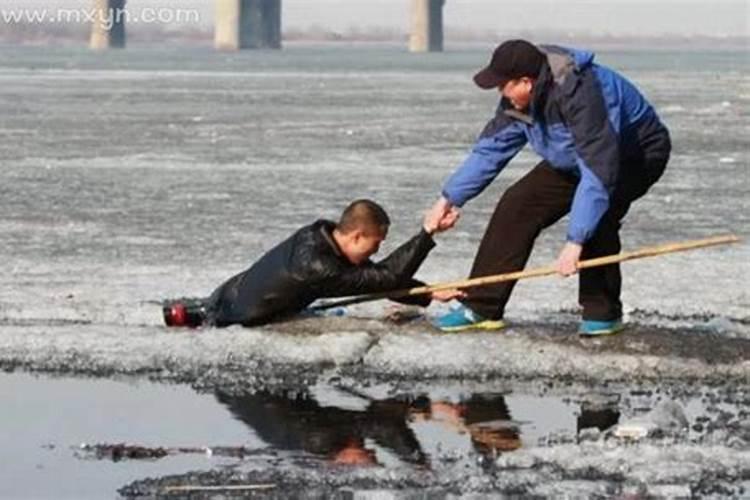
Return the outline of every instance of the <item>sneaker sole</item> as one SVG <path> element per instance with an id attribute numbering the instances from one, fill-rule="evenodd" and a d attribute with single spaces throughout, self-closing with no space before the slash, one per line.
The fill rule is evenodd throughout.
<path id="1" fill-rule="evenodd" d="M 437 327 L 440 331 L 448 333 L 453 333 L 471 331 L 484 331 L 499 330 L 505 328 L 506 325 L 504 321 L 499 320 L 495 321 L 491 320 L 484 321 L 467 325 L 454 327 Z"/>
<path id="2" fill-rule="evenodd" d="M 577 332 L 579 335 L 585 337 L 608 336 L 617 334 L 621 332 L 625 329 L 625 325 L 619 325 L 612 329 L 599 330 L 589 331 L 590 332 L 582 331 Z"/>

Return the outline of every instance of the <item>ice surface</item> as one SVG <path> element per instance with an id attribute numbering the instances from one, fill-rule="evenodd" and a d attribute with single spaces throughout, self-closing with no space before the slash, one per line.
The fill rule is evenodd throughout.
<path id="1" fill-rule="evenodd" d="M 0 127 L 14 132 L 0 150 L 5 161 L 0 176 L 0 234 L 3 240 L 0 298 L 0 315 L 9 319 L 66 319 L 118 324 L 159 324 L 159 317 L 143 302 L 172 296 L 203 296 L 296 228 L 319 217 L 333 218 L 350 199 L 369 195 L 381 201 L 393 215 L 394 226 L 383 254 L 416 231 L 420 214 L 436 197 L 442 181 L 460 162 L 492 110 L 496 96 L 474 90 L 466 76 L 477 61 L 484 60 L 479 52 L 460 52 L 429 61 L 380 50 L 367 52 L 292 50 L 280 56 L 245 54 L 217 61 L 208 54 L 129 52 L 108 60 L 64 52 L 44 54 L 46 70 L 28 67 L 42 54 L 24 49 L 10 57 L 0 80 Z M 699 63 L 665 68 L 632 58 L 632 54 L 604 53 L 598 59 L 626 70 L 664 113 L 674 141 L 674 156 L 662 181 L 630 210 L 623 231 L 624 249 L 730 232 L 748 236 L 747 129 L 748 102 L 732 94 L 747 84 L 747 74 L 734 67 L 722 71 L 723 85 L 705 89 L 703 68 L 723 64 L 721 56 L 695 55 Z M 722 249 L 712 249 L 625 264 L 623 297 L 627 312 L 653 311 L 652 320 L 686 326 L 719 317 L 732 335 L 748 335 L 750 247 L 745 243 Z M 419 274 L 430 282 L 466 277 L 484 226 L 500 193 L 537 160 L 525 152 L 477 199 L 469 204 L 457 229 L 445 235 Z M 547 318 L 576 307 L 576 280 L 544 279 L 519 284 L 507 314 L 523 319 Z M 530 265 L 545 265 L 555 258 L 564 234 L 565 221 L 541 236 Z"/>
<path id="2" fill-rule="evenodd" d="M 589 498 L 637 495 L 641 496 L 682 495 L 703 497 L 717 494 L 740 498 L 746 493 L 739 479 L 748 477 L 749 452 L 733 452 L 720 448 L 707 448 L 688 445 L 663 446 L 658 444 L 645 444 L 626 447 L 613 447 L 606 444 L 595 443 L 579 445 L 574 444 L 520 451 L 503 455 L 494 463 L 495 474 L 485 474 L 478 464 L 461 463 L 441 469 L 439 473 L 389 469 L 371 470 L 294 470 L 278 468 L 272 472 L 255 470 L 231 473 L 209 472 L 136 482 L 120 491 L 127 496 L 156 494 L 163 487 L 179 484 L 277 484 L 277 494 L 292 495 L 296 498 L 312 498 L 355 490 L 360 498 L 377 498 L 378 491 L 391 490 L 391 498 L 415 498 L 416 490 L 431 497 L 454 498 L 486 498 L 486 494 L 526 496 Z"/>
<path id="3" fill-rule="evenodd" d="M 352 381 L 357 390 L 397 391 L 399 384 L 458 378 L 512 392 L 519 379 L 582 383 L 600 390 L 614 383 L 711 383 L 746 391 L 748 373 L 750 247 L 747 243 L 624 264 L 623 302 L 631 330 L 617 339 L 583 342 L 574 335 L 577 320 L 576 279 L 543 279 L 520 283 L 507 309 L 510 328 L 502 334 L 443 336 L 424 325 L 397 327 L 382 324 L 383 303 L 352 307 L 349 318 L 261 328 L 170 332 L 161 326 L 160 299 L 205 295 L 300 226 L 321 217 L 334 218 L 352 198 L 371 197 L 383 203 L 395 221 L 383 255 L 418 230 L 420 215 L 438 195 L 441 183 L 461 161 L 496 105 L 496 94 L 476 91 L 469 79 L 473 71 L 487 60 L 484 51 L 459 51 L 423 58 L 388 49 L 251 51 L 218 57 L 211 51 L 130 49 L 105 56 L 67 48 L 47 50 L 3 48 L 0 76 L 0 158 L 0 367 L 109 376 L 131 374 L 241 390 L 280 385 L 315 386 L 323 375 Z M 339 488 L 376 497 L 381 491 L 474 497 L 492 494 L 560 496 L 746 496 L 749 473 L 747 418 L 736 409 L 748 401 L 719 392 L 705 394 L 705 405 L 679 400 L 692 427 L 687 436 L 623 445 L 604 432 L 589 432 L 580 444 L 569 434 L 540 436 L 541 446 L 501 455 L 496 462 L 446 452 L 440 475 L 395 469 L 335 470 L 295 467 L 239 472 L 215 471 L 137 484 L 130 491 L 189 481 L 277 481 L 291 492 L 329 493 Z M 650 193 L 632 207 L 622 230 L 624 249 L 727 233 L 749 237 L 747 59 L 716 52 L 688 54 L 602 53 L 597 59 L 627 72 L 657 106 L 671 131 L 674 147 L 669 169 Z M 485 225 L 500 194 L 538 160 L 526 151 L 479 197 L 466 206 L 458 228 L 442 237 L 418 276 L 429 283 L 466 277 Z M 564 238 L 565 220 L 540 236 L 529 266 L 546 265 L 554 259 Z M 328 386 L 317 395 L 356 410 L 364 402 L 353 395 L 344 403 Z M 626 408 L 656 404 L 620 389 Z M 719 73 L 722 85 L 705 85 Z"/>
<path id="4" fill-rule="evenodd" d="M 575 324 L 512 326 L 500 333 L 449 335 L 437 333 L 427 322 L 398 327 L 376 320 L 332 317 L 307 319 L 252 329 L 233 327 L 227 329 L 171 330 L 164 327 L 69 322 L 49 323 L 19 322 L 5 325 L 0 340 L 0 366 L 47 371 L 100 374 L 115 373 L 146 373 L 155 377 L 217 384 L 223 381 L 222 372 L 227 372 L 230 380 L 252 386 L 254 381 L 274 373 L 285 376 L 334 367 L 391 379 L 521 377 L 569 378 L 597 381 L 673 378 L 746 381 L 750 368 L 750 345 L 743 339 L 720 338 L 707 332 L 686 332 L 632 327 L 628 334 L 606 340 L 581 339 L 573 333 Z"/>

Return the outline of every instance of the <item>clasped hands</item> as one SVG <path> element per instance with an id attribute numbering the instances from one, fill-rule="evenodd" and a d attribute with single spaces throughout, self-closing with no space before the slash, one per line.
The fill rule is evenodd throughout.
<path id="1" fill-rule="evenodd" d="M 445 198 L 441 197 L 431 209 L 427 211 L 424 217 L 423 226 L 424 230 L 430 234 L 441 233 L 455 226 L 460 216 L 460 212 L 458 208 L 451 205 Z M 431 293 L 431 299 L 443 302 L 448 302 L 454 299 L 460 299 L 466 296 L 465 292 L 457 289 L 449 289 L 445 290 L 435 291 Z"/>
<path id="2" fill-rule="evenodd" d="M 460 210 L 454 206 L 444 197 L 440 197 L 432 207 L 426 213 L 423 224 L 425 230 L 430 234 L 440 233 L 454 227 L 460 217 Z M 574 242 L 566 242 L 561 251 L 555 263 L 555 269 L 560 276 L 566 277 L 577 273 L 582 250 L 582 245 Z M 451 295 L 447 292 L 446 297 Z M 445 292 L 435 292 L 436 294 Z M 450 289 L 448 292 L 454 292 Z M 442 299 L 434 297 L 438 300 Z"/>

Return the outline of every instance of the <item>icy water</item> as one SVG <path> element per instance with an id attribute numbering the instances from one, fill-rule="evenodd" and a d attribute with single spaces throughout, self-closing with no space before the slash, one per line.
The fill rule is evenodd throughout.
<path id="1" fill-rule="evenodd" d="M 421 213 L 436 199 L 442 182 L 461 161 L 496 105 L 496 93 L 476 90 L 469 77 L 487 60 L 488 50 L 467 49 L 417 56 L 396 48 L 290 47 L 283 51 L 218 54 L 206 49 L 162 49 L 139 47 L 100 55 L 76 48 L 0 48 L 0 354 L 1 368 L 149 377 L 189 383 L 226 395 L 197 394 L 186 387 L 0 376 L 4 402 L 0 426 L 13 454 L 2 458 L 0 496 L 25 497 L 18 474 L 39 488 L 37 496 L 114 497 L 116 489 L 135 480 L 127 495 L 153 494 L 164 485 L 137 480 L 176 474 L 167 484 L 272 481 L 297 492 L 332 493 L 317 486 L 393 491 L 436 488 L 436 495 L 497 492 L 555 497 L 572 496 L 716 494 L 741 497 L 750 478 L 747 404 L 750 248 L 747 243 L 624 264 L 625 319 L 639 325 L 617 350 L 605 341 L 582 342 L 564 337 L 576 327 L 576 280 L 546 279 L 520 283 L 508 307 L 509 331 L 501 336 L 442 337 L 416 326 L 407 331 L 380 323 L 385 305 L 378 303 L 351 308 L 356 320 L 314 326 L 167 333 L 161 325 L 160 299 L 204 295 L 297 228 L 321 217 L 333 218 L 353 198 L 372 197 L 386 206 L 394 221 L 383 255 L 418 230 Z M 662 180 L 630 210 L 623 229 L 624 249 L 728 233 L 749 237 L 750 63 L 747 52 L 603 52 L 597 60 L 623 71 L 650 97 L 673 135 L 673 158 Z M 289 398 L 259 399 L 268 386 L 310 394 L 322 369 L 349 370 L 360 393 L 375 379 L 475 378 L 473 388 L 447 391 L 446 400 L 455 406 L 476 396 L 501 395 L 510 415 L 492 422 L 514 422 L 519 434 L 503 441 L 525 445 L 490 461 L 476 461 L 470 433 L 429 421 L 421 393 L 441 403 L 440 388 L 392 387 L 384 394 L 336 394 L 329 405 L 324 391 L 304 398 L 315 418 L 340 419 L 345 427 L 384 419 L 370 405 L 385 401 L 443 468 L 432 475 L 401 466 L 404 457 L 369 434 L 364 444 L 385 467 L 356 472 L 319 470 L 321 458 L 300 444 L 285 447 L 247 430 L 268 405 L 293 416 L 300 410 Z M 586 380 L 600 392 L 610 381 L 661 377 L 687 380 L 674 391 L 694 394 L 677 400 L 694 429 L 663 441 L 621 447 L 607 435 L 588 435 L 590 445 L 576 442 L 583 390 L 545 395 L 539 387 L 523 392 L 510 381 L 492 389 L 490 382 L 513 376 Z M 465 278 L 487 220 L 501 192 L 536 163 L 533 154 L 522 153 L 481 196 L 469 203 L 457 228 L 443 236 L 417 276 L 428 282 Z M 190 455 L 171 456 L 155 462 L 108 463 L 74 458 L 72 447 L 84 442 L 120 440 L 151 446 L 213 446 L 236 443 L 292 451 L 235 464 L 231 459 Z M 530 266 L 547 265 L 557 254 L 565 232 L 565 220 L 540 237 Z M 638 402 L 619 406 L 628 419 L 638 417 Z M 438 435 L 451 445 L 444 454 L 435 448 Z M 726 382 L 709 391 L 700 381 Z M 615 390 L 626 401 L 634 387 Z M 207 476 L 183 476 L 190 470 L 206 471 Z M 697 420 L 707 403 L 708 423 Z M 134 419 L 133 408 L 149 418 Z"/>
<path id="2" fill-rule="evenodd" d="M 4 464 L 0 479 L 0 498 L 107 498 L 126 483 L 143 477 L 181 473 L 196 469 L 229 468 L 248 462 L 277 466 L 305 462 L 312 467 L 323 467 L 327 464 L 422 468 L 444 456 L 462 457 L 474 453 L 490 454 L 518 449 L 555 431 L 575 435 L 577 428 L 597 426 L 596 414 L 581 417 L 576 405 L 561 398 L 518 394 L 463 394 L 443 388 L 440 394 L 404 394 L 382 399 L 338 387 L 321 384 L 300 392 L 233 394 L 223 391 L 203 395 L 183 386 L 167 386 L 135 380 L 99 381 L 66 378 L 42 379 L 27 375 L 0 375 L 0 391 L 3 401 L 3 432 L 0 441 L 0 461 Z M 83 445 L 122 443 L 154 448 L 191 448 L 192 452 L 178 453 L 162 458 L 142 460 L 104 456 L 86 450 Z M 223 455 L 221 447 L 243 447 L 247 456 L 240 458 Z M 609 419 L 609 426 L 617 422 L 616 400 Z"/>
<path id="3" fill-rule="evenodd" d="M 683 431 L 707 449 L 722 431 L 739 440 L 744 435 L 729 423 L 742 419 L 742 393 L 710 390 L 681 393 L 667 390 L 609 388 L 605 391 L 579 392 L 573 388 L 548 392 L 528 385 L 521 389 L 479 393 L 462 384 L 428 384 L 397 392 L 374 386 L 359 391 L 338 380 L 296 390 L 237 393 L 221 390 L 203 394 L 182 386 L 155 384 L 135 379 L 99 380 L 64 378 L 43 378 L 22 374 L 0 375 L 0 394 L 3 400 L 3 432 L 0 436 L 0 498 L 115 498 L 115 492 L 128 483 L 150 476 L 182 475 L 195 470 L 233 471 L 286 469 L 316 471 L 321 476 L 356 471 L 410 471 L 415 474 L 448 474 L 462 468 L 468 476 L 488 469 L 499 456 L 561 444 L 594 440 L 620 422 L 648 412 L 662 399 L 676 398 L 686 409 L 683 418 L 693 428 Z M 107 451 L 105 446 L 122 444 L 169 451 L 166 456 L 135 458 Z M 355 487 L 365 499 L 372 487 Z M 188 477 L 181 484 L 192 484 Z"/>

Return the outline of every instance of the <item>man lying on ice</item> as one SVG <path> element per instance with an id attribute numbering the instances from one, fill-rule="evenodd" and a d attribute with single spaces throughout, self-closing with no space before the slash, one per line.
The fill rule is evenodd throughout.
<path id="1" fill-rule="evenodd" d="M 287 318 L 302 311 L 318 298 L 347 296 L 387 291 L 423 285 L 412 277 L 435 244 L 431 235 L 447 230 L 455 224 L 458 216 L 457 209 L 438 216 L 427 214 L 420 232 L 380 262 L 374 263 L 370 260 L 386 237 L 390 221 L 384 209 L 371 200 L 356 200 L 344 210 L 338 223 L 322 219 L 300 229 L 265 254 L 247 270 L 234 276 L 218 287 L 207 300 L 172 301 L 164 305 L 164 318 L 167 326 L 210 326 L 223 327 L 235 324 L 255 326 Z M 458 290 L 435 292 L 430 296 L 415 296 L 398 300 L 405 303 L 427 306 L 432 299 L 447 301 L 463 295 Z"/>

